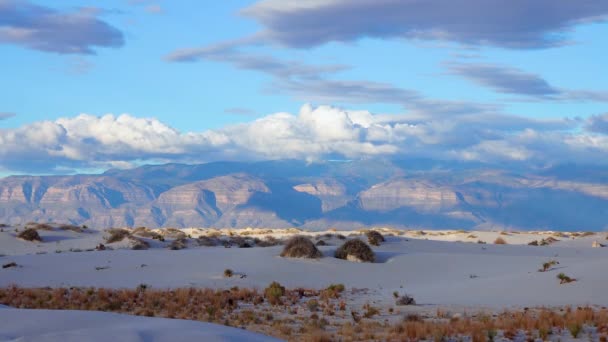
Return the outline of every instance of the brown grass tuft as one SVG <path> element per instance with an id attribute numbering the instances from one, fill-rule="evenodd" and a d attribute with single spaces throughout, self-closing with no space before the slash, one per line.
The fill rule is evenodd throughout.
<path id="1" fill-rule="evenodd" d="M 32 228 L 28 228 L 18 234 L 17 237 L 24 240 L 34 242 L 41 242 L 42 240 L 36 229 Z"/>
<path id="2" fill-rule="evenodd" d="M 322 254 L 312 241 L 308 238 L 303 236 L 294 236 L 287 241 L 280 255 L 283 257 L 298 258 L 307 258 L 312 259 L 321 258 Z"/>
<path id="3" fill-rule="evenodd" d="M 335 253 L 335 257 L 339 259 L 360 261 L 361 262 L 375 262 L 375 254 L 371 248 L 366 243 L 359 239 L 353 239 L 347 241 L 341 246 L 337 249 Z"/>

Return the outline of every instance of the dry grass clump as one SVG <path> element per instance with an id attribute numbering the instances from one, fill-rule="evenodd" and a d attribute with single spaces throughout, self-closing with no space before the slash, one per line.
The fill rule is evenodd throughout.
<path id="1" fill-rule="evenodd" d="M 341 259 L 360 262 L 375 262 L 375 254 L 369 245 L 359 239 L 353 239 L 347 241 L 335 251 L 335 258 Z"/>
<path id="2" fill-rule="evenodd" d="M 218 238 L 209 236 L 201 236 L 196 239 L 196 242 L 200 245 L 198 246 L 213 247 L 217 246 L 220 244 L 220 240 Z"/>
<path id="3" fill-rule="evenodd" d="M 294 236 L 288 240 L 285 244 L 284 248 L 280 255 L 283 257 L 298 258 L 307 258 L 312 259 L 321 258 L 322 254 L 315 245 L 309 238 L 302 236 Z"/>
<path id="4" fill-rule="evenodd" d="M 278 282 L 273 281 L 264 291 L 264 296 L 268 301 L 271 305 L 277 305 L 282 303 L 281 298 L 281 297 L 285 295 L 285 287 L 281 286 Z"/>
<path id="5" fill-rule="evenodd" d="M 608 334 L 608 308 L 596 309 L 589 307 L 550 309 L 525 309 L 521 311 L 506 311 L 491 315 L 478 312 L 457 317 L 438 311 L 436 317 L 423 317 L 414 314 L 406 315 L 400 322 L 389 323 L 381 313 L 379 308 L 367 303 L 362 308 L 358 306 L 343 308 L 333 314 L 327 310 L 336 305 L 335 301 L 326 302 L 319 297 L 319 291 L 301 289 L 287 290 L 277 283 L 272 283 L 262 295 L 257 290 L 234 287 L 226 290 L 187 288 L 157 290 L 143 284 L 134 289 L 73 288 L 21 288 L 14 286 L 0 289 L 0 303 L 13 307 L 33 309 L 61 309 L 107 311 L 145 316 L 185 319 L 217 323 L 258 332 L 286 340 L 299 341 L 423 341 L 446 341 L 450 340 L 490 341 L 502 334 L 506 339 L 527 341 L 544 340 L 569 340 L 568 334 L 579 339 L 606 341 Z M 264 303 L 271 298 L 277 299 L 276 304 L 270 307 Z"/>
<path id="6" fill-rule="evenodd" d="M 498 237 L 494 242 L 494 244 L 499 245 L 503 245 L 507 244 L 507 241 L 501 237 Z"/>
<path id="7" fill-rule="evenodd" d="M 375 246 L 379 246 L 383 241 L 384 243 L 385 239 L 382 234 L 377 231 L 373 230 L 366 231 L 366 235 L 368 239 L 369 244 Z"/>
<path id="8" fill-rule="evenodd" d="M 563 273 L 559 273 L 556 277 L 560 280 L 560 284 L 565 284 L 573 282 L 574 282 L 578 279 L 572 278 Z"/>
<path id="9" fill-rule="evenodd" d="M 126 238 L 131 236 L 131 232 L 127 229 L 121 228 L 112 228 L 105 231 L 109 234 L 105 239 L 106 243 L 113 243 L 121 241 L 125 239 Z"/>
<path id="10" fill-rule="evenodd" d="M 150 244 L 148 242 L 136 237 L 129 236 L 129 239 L 131 243 L 131 249 L 134 250 L 147 250 L 150 246 Z"/>
<path id="11" fill-rule="evenodd" d="M 32 228 L 27 228 L 18 234 L 17 237 L 26 241 L 37 242 L 41 242 L 42 240 L 36 229 Z"/>
<path id="12" fill-rule="evenodd" d="M 131 234 L 134 235 L 141 237 L 155 239 L 153 240 L 165 241 L 164 237 L 161 234 L 157 233 L 146 227 L 140 227 L 133 229 Z"/>
<path id="13" fill-rule="evenodd" d="M 231 269 L 225 269 L 223 273 L 224 277 L 230 278 L 231 277 L 235 274 L 234 273 Z"/>
<path id="14" fill-rule="evenodd" d="M 78 233 L 83 233 L 85 230 L 85 228 L 83 228 L 87 226 L 79 226 L 71 224 L 61 224 L 63 225 L 59 225 L 58 228 L 59 230 L 68 231 L 72 231 Z"/>
<path id="15" fill-rule="evenodd" d="M 187 239 L 185 238 L 179 238 L 172 241 L 168 248 L 171 250 L 179 250 L 187 248 Z"/>
<path id="16" fill-rule="evenodd" d="M 41 230 L 50 231 L 54 230 L 53 226 L 49 225 L 51 224 L 43 223 L 29 222 L 25 224 L 25 229 L 30 229 Z"/>
<path id="17" fill-rule="evenodd" d="M 395 301 L 395 304 L 400 306 L 415 305 L 416 305 L 416 301 L 415 300 L 412 296 L 406 295 L 399 296 L 397 293 L 397 297 Z"/>
<path id="18" fill-rule="evenodd" d="M 263 239 L 259 239 L 255 240 L 255 242 L 256 246 L 261 247 L 269 247 L 276 246 L 282 244 L 282 241 L 272 236 L 268 235 Z"/>
<path id="19" fill-rule="evenodd" d="M 184 232 L 178 229 L 174 228 L 166 228 L 162 230 L 163 234 L 161 234 L 165 237 L 171 238 L 174 239 L 186 238 L 187 236 Z"/>
<path id="20" fill-rule="evenodd" d="M 540 271 L 538 272 L 546 272 L 550 270 L 554 265 L 558 265 L 559 263 L 558 261 L 554 260 L 550 260 L 550 261 L 543 263 L 542 268 L 538 270 Z"/>

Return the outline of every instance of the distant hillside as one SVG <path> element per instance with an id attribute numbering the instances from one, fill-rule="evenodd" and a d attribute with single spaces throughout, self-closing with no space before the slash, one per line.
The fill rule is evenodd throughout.
<path id="1" fill-rule="evenodd" d="M 373 160 L 315 163 L 311 164 L 288 160 L 245 163 L 227 162 L 196 165 L 173 164 L 144 166 L 129 170 L 110 170 L 100 175 L 46 176 L 13 176 L 0 179 L 0 222 L 17 224 L 32 221 L 67 222 L 101 228 L 114 226 L 183 227 L 191 226 L 214 227 L 302 227 L 311 229 L 350 228 L 376 225 L 415 228 L 450 228 L 552 230 L 608 230 L 608 169 L 575 165 L 562 165 L 549 169 L 505 169 L 492 165 L 441 162 L 429 160 L 413 160 L 397 161 Z"/>

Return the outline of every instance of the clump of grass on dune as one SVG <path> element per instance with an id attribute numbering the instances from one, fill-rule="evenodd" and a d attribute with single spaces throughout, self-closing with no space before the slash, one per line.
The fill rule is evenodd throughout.
<path id="1" fill-rule="evenodd" d="M 335 258 L 341 259 L 362 262 L 375 262 L 375 254 L 369 245 L 359 239 L 353 239 L 347 241 L 335 251 Z"/>
<path id="2" fill-rule="evenodd" d="M 18 233 L 17 237 L 23 240 L 33 242 L 41 242 L 42 240 L 36 229 L 32 228 L 28 228 Z"/>
<path id="3" fill-rule="evenodd" d="M 121 228 L 112 228 L 105 231 L 108 234 L 105 239 L 106 243 L 109 243 L 107 244 L 118 242 L 123 240 L 131 236 L 131 231 L 127 229 Z"/>
<path id="4" fill-rule="evenodd" d="M 383 235 L 377 231 L 373 230 L 366 231 L 366 235 L 368 239 L 369 244 L 375 246 L 379 246 L 383 241 L 384 243 L 385 239 Z"/>
<path id="5" fill-rule="evenodd" d="M 303 236 L 298 236 L 293 237 L 286 241 L 284 248 L 280 255 L 283 257 L 296 258 L 307 258 L 312 259 L 321 258 L 322 254 L 312 241 L 308 238 Z"/>

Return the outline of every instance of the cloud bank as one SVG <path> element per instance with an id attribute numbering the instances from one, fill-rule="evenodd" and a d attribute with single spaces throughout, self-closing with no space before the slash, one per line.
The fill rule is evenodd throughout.
<path id="1" fill-rule="evenodd" d="M 0 43 L 20 45 L 31 49 L 62 54 L 95 54 L 95 48 L 104 47 L 117 48 L 124 45 L 124 37 L 121 31 L 104 21 L 98 18 L 99 10 L 92 8 L 84 8 L 71 12 L 61 12 L 48 7 L 36 5 L 26 0 L 0 0 Z"/>
<path id="2" fill-rule="evenodd" d="M 608 2 L 593 0 L 567 1 L 543 0 L 449 0 L 312 0 L 308 1 L 288 0 L 262 0 L 243 10 L 242 14 L 255 20 L 263 26 L 260 38 L 291 47 L 306 48 L 320 45 L 333 41 L 348 42 L 366 37 L 381 38 L 399 38 L 450 41 L 470 45 L 523 49 L 547 48 L 567 43 L 566 33 L 577 24 L 604 21 L 608 13 Z"/>
<path id="3" fill-rule="evenodd" d="M 181 132 L 156 119 L 137 118 L 126 114 L 118 116 L 109 114 L 100 117 L 83 114 L 70 118 L 37 122 L 17 128 L 0 130 L 0 168 L 10 171 L 33 172 L 58 172 L 62 170 L 119 167 L 148 162 L 205 162 L 219 160 L 301 159 L 310 161 L 341 158 L 352 159 L 374 157 L 402 158 L 419 157 L 492 162 L 543 164 L 565 162 L 599 163 L 608 160 L 608 133 L 605 115 L 582 120 L 561 119 L 551 120 L 537 120 L 514 116 L 467 114 L 449 117 L 435 117 L 416 114 L 383 115 L 361 110 L 346 110 L 329 106 L 313 107 L 305 104 L 297 114 L 283 113 L 272 114 L 250 122 L 202 132 Z"/>

